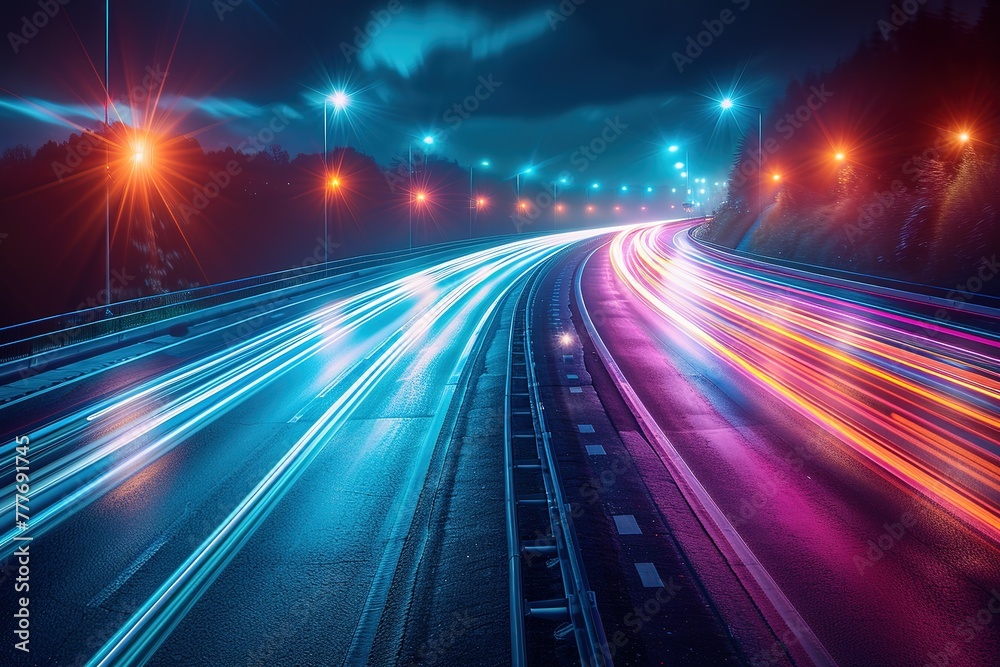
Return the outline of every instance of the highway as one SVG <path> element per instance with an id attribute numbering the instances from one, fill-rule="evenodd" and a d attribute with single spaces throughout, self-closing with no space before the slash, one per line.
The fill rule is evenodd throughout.
<path id="1" fill-rule="evenodd" d="M 588 260 L 579 285 L 585 313 L 632 394 L 630 408 L 653 422 L 647 431 L 665 470 L 651 473 L 677 477 L 710 532 L 731 552 L 726 556 L 777 628 L 789 620 L 810 632 L 788 634 L 788 647 L 810 643 L 810 659 L 845 665 L 996 665 L 1000 639 L 994 617 L 1000 609 L 1000 551 L 997 540 L 1000 523 L 1000 397 L 997 313 L 974 314 L 956 305 L 949 309 L 908 294 L 784 268 L 704 247 L 689 236 L 690 223 L 640 228 L 622 234 Z M 777 644 L 750 656 L 758 664 L 775 664 L 788 648 Z M 726 591 L 712 596 L 725 608 Z"/>
<path id="2" fill-rule="evenodd" d="M 567 246 L 595 235 L 594 231 L 506 244 L 379 280 L 358 281 L 313 299 L 306 313 L 288 316 L 228 345 L 222 344 L 232 324 L 195 327 L 184 344 L 158 340 L 159 349 L 0 406 L 5 439 L 29 435 L 32 478 L 30 513 L 33 646 L 27 662 L 5 641 L 3 664 L 274 664 L 363 664 L 370 654 L 394 572 L 440 435 L 449 433 L 472 365 L 506 295 L 542 263 Z M 0 553 L 7 557 L 16 549 L 12 485 L 6 485 Z M 4 460 L 2 474 L 12 481 L 14 459 Z"/>
<path id="3" fill-rule="evenodd" d="M 323 287 L 270 309 L 198 324 L 185 333 L 132 344 L 2 387 L 0 438 L 29 437 L 30 489 L 27 529 L 14 525 L 16 458 L 1 460 L 0 603 L 14 609 L 15 551 L 30 534 L 31 654 L 0 646 L 3 665 L 509 665 L 524 651 L 529 665 L 617 664 L 622 665 L 991 665 L 1000 651 L 1000 315 L 769 263 L 702 245 L 689 235 L 696 220 L 539 236 L 429 254 L 425 260 Z"/>

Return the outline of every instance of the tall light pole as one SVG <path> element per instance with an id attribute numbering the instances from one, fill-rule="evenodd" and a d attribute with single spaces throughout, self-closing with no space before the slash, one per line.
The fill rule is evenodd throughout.
<path id="1" fill-rule="evenodd" d="M 553 208 L 553 229 L 557 228 L 557 215 L 559 211 L 558 198 L 558 186 L 556 182 L 552 182 L 554 203 Z M 559 179 L 559 184 L 567 185 L 569 181 L 565 176 Z"/>
<path id="2" fill-rule="evenodd" d="M 473 171 L 474 167 L 470 163 L 469 171 L 470 175 L 469 198 L 470 205 L 469 212 L 469 238 L 473 239 L 473 220 L 474 212 L 478 212 L 477 198 L 475 197 L 473 181 Z M 488 160 L 484 160 L 480 163 L 483 168 L 490 167 L 490 163 Z"/>
<path id="3" fill-rule="evenodd" d="M 409 204 L 408 208 L 409 216 L 409 242 L 408 246 L 411 251 L 413 247 L 413 204 L 414 200 L 413 187 L 413 166 L 412 159 L 413 153 L 411 140 L 408 145 L 409 179 Z M 422 140 L 425 145 L 430 146 L 435 143 L 435 137 L 431 135 L 426 135 Z M 424 200 L 425 194 L 421 193 L 417 196 L 420 201 Z M 424 163 L 426 164 L 426 150 Z"/>
<path id="4" fill-rule="evenodd" d="M 515 209 L 520 216 L 521 212 L 526 209 L 522 204 L 521 200 L 520 177 L 524 174 L 529 174 L 533 172 L 533 168 L 529 167 L 523 171 L 516 173 L 516 204 Z"/>
<path id="5" fill-rule="evenodd" d="M 741 107 L 758 111 L 758 191 L 759 215 L 762 218 L 764 207 L 762 192 L 763 150 L 762 149 L 762 116 L 763 112 L 762 108 L 750 105 L 736 103 L 729 97 L 723 99 L 720 103 L 721 108 L 725 111 L 730 110 L 735 107 Z"/>
<path id="6" fill-rule="evenodd" d="M 676 162 L 675 167 L 676 169 L 683 170 L 681 175 L 685 180 L 685 189 L 686 193 L 685 197 L 685 201 L 689 201 L 687 197 L 692 194 L 690 186 L 690 175 L 691 171 L 690 164 L 689 149 L 685 146 L 685 163 Z M 680 147 L 676 145 L 672 145 L 667 149 L 671 153 L 679 153 Z"/>
<path id="7" fill-rule="evenodd" d="M 112 301 L 110 282 L 111 248 L 110 227 L 110 169 L 109 144 L 110 140 L 109 109 L 110 105 L 109 74 L 110 13 L 109 8 L 110 0 L 106 0 L 105 33 L 105 127 L 105 156 L 106 160 L 105 181 L 106 207 L 106 226 L 105 231 L 106 253 L 106 314 L 111 315 L 110 308 Z"/>
<path id="8" fill-rule="evenodd" d="M 343 91 L 339 90 L 324 98 L 323 123 L 323 135 L 324 147 L 323 151 L 324 205 L 324 271 L 328 270 L 329 254 L 328 215 L 329 201 L 329 191 L 331 187 L 331 180 L 328 157 L 328 127 L 329 123 L 328 114 L 329 105 L 332 104 L 337 114 L 346 109 L 350 101 L 349 96 Z"/>

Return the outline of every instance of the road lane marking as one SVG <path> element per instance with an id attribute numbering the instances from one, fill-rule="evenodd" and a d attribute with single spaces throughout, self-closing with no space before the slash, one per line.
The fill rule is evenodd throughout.
<path id="1" fill-rule="evenodd" d="M 640 535 L 642 532 L 634 516 L 632 515 L 613 515 L 613 516 L 619 535 Z"/>
<path id="2" fill-rule="evenodd" d="M 663 583 L 653 563 L 635 563 L 635 567 L 645 588 L 663 588 Z"/>
<path id="3" fill-rule="evenodd" d="M 608 372 L 647 438 L 663 451 L 665 464 L 674 477 L 685 498 L 734 571 L 747 570 L 809 658 L 819 667 L 836 667 L 836 662 L 761 563 L 658 425 L 620 369 L 597 330 L 586 306 L 582 290 L 582 278 L 585 267 L 598 249 L 594 249 L 578 267 L 575 282 L 575 295 L 585 326 Z M 734 554 L 721 547 L 723 542 L 728 544 Z M 748 587 L 744 584 L 747 594 L 754 598 Z M 782 634 L 778 628 L 772 628 L 778 635 Z"/>
<path id="4" fill-rule="evenodd" d="M 176 520 L 141 553 L 109 584 L 90 600 L 85 605 L 90 608 L 100 607 L 152 558 L 159 550 L 177 534 L 186 520 L 189 508 L 189 503 L 180 518 Z"/>
<path id="5" fill-rule="evenodd" d="M 593 456 L 601 456 L 606 455 L 606 449 L 601 445 L 586 445 L 586 450 L 588 455 Z"/>
<path id="6" fill-rule="evenodd" d="M 592 424 L 579 424 L 578 426 L 579 432 L 584 434 L 595 433 L 595 430 Z"/>

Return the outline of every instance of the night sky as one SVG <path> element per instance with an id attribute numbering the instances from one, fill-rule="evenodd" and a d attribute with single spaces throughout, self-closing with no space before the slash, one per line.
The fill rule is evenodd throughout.
<path id="1" fill-rule="evenodd" d="M 276 108 L 291 120 L 276 140 L 292 154 L 322 150 L 323 93 L 346 88 L 353 103 L 332 141 L 350 144 L 384 162 L 410 142 L 431 133 L 439 138 L 434 150 L 463 164 L 490 158 L 496 170 L 511 174 L 529 166 L 553 173 L 573 168 L 573 151 L 601 135 L 608 119 L 618 119 L 625 132 L 588 169 L 584 179 L 661 180 L 667 164 L 662 147 L 675 142 L 691 149 L 694 174 L 723 179 L 736 142 L 752 119 L 744 114 L 720 121 L 713 98 L 734 91 L 748 104 L 765 106 L 782 94 L 791 78 L 835 64 L 890 15 L 889 2 L 842 0 L 835 3 L 750 0 L 672 3 L 631 0 L 571 2 L 511 0 L 467 4 L 394 0 L 359 3 L 251 0 L 199 0 L 195 2 L 111 3 L 111 88 L 121 119 L 193 134 L 207 150 L 239 145 L 244 136 L 265 126 Z M 22 17 L 41 11 L 38 0 L 11 0 L 0 11 L 5 36 L 0 94 L 3 147 L 24 142 L 35 148 L 48 139 L 60 140 L 103 117 L 104 2 L 65 0 L 54 17 L 26 41 L 11 36 L 22 32 Z M 680 73 L 674 55 L 726 9 L 732 22 Z M 144 76 L 164 70 L 170 72 L 162 84 L 147 86 L 160 95 L 155 114 L 145 95 Z M 981 1 L 958 0 L 952 4 L 960 18 L 975 20 Z M 359 37 L 374 13 L 386 23 L 366 47 Z M 466 120 L 453 110 L 478 89 L 482 98 Z M 132 92 L 134 113 L 122 102 Z"/>

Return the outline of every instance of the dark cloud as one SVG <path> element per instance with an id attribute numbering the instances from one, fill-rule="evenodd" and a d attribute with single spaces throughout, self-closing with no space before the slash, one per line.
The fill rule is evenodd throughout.
<path id="1" fill-rule="evenodd" d="M 231 143 L 266 119 L 273 104 L 287 105 L 296 119 L 279 141 L 294 153 L 320 149 L 321 92 L 344 82 L 359 91 L 353 126 L 337 135 L 383 160 L 420 132 L 447 133 L 438 149 L 463 161 L 489 155 L 502 170 L 536 162 L 564 165 L 577 147 L 599 134 L 606 119 L 620 117 L 630 129 L 590 172 L 598 176 L 631 170 L 648 181 L 657 177 L 659 141 L 685 140 L 695 147 L 710 178 L 721 175 L 740 128 L 716 128 L 705 101 L 718 87 L 728 88 L 744 70 L 744 83 L 757 104 L 768 104 L 783 92 L 789 78 L 830 65 L 847 54 L 889 14 L 889 2 L 842 0 L 835 3 L 752 0 L 670 3 L 635 0 L 534 1 L 522 0 L 468 3 L 385 0 L 353 4 L 260 0 L 199 0 L 195 2 L 112 3 L 112 90 L 119 101 L 142 85 L 144 68 L 170 65 L 160 106 L 182 114 L 181 129 L 194 132 L 208 148 Z M 68 123 L 86 126 L 102 115 L 103 2 L 41 0 L 60 9 L 23 44 L 17 37 L 40 9 L 39 0 L 13 0 L 0 9 L 0 26 L 9 35 L 4 46 L 1 108 L 5 145 L 65 138 Z M 719 32 L 697 55 L 679 69 L 675 56 L 704 30 Z M 953 3 L 960 15 L 974 19 L 981 1 L 967 0 Z M 501 84 L 487 96 L 479 95 L 481 76 Z M 138 115 L 150 113 L 148 100 L 133 104 Z"/>

